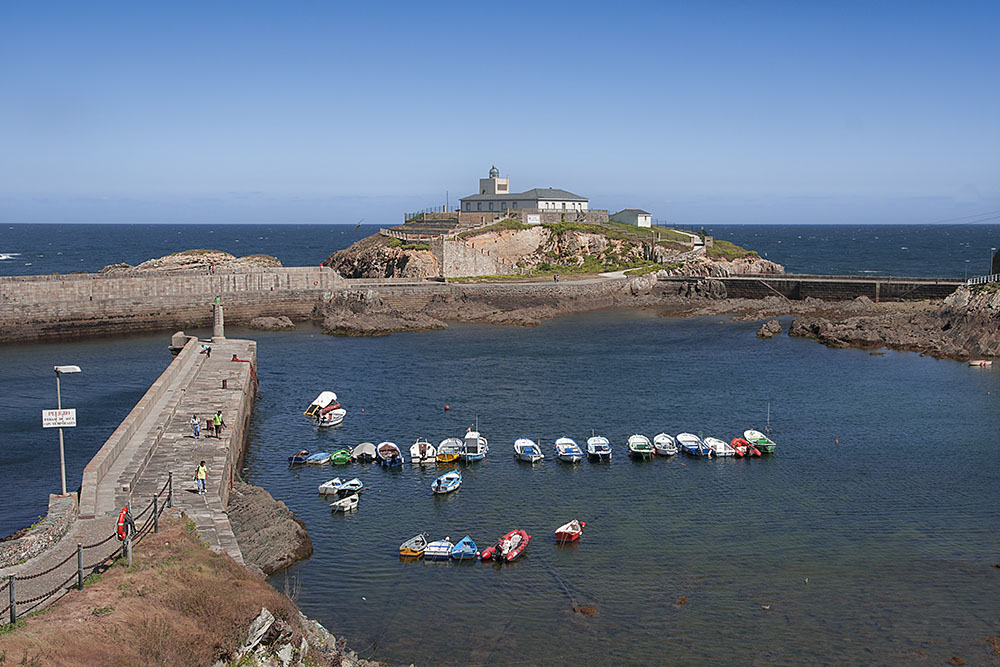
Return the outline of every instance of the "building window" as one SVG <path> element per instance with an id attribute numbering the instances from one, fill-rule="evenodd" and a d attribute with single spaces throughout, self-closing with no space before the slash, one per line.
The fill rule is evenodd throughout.
<path id="1" fill-rule="evenodd" d="M 563 202 L 562 204 L 562 208 L 565 209 L 566 207 L 566 202 Z"/>
<path id="2" fill-rule="evenodd" d="M 513 202 L 512 208 L 515 209 L 517 209 L 517 202 Z"/>
<path id="3" fill-rule="evenodd" d="M 489 205 L 489 210 L 492 211 L 493 209 L 493 202 L 490 202 Z"/>
<path id="4" fill-rule="evenodd" d="M 477 210 L 481 211 L 482 209 L 482 205 L 481 203 L 477 203 Z"/>

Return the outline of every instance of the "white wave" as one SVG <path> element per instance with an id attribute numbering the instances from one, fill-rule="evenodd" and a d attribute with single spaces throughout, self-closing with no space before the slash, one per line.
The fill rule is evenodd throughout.
<path id="1" fill-rule="evenodd" d="M 0 260 L 3 260 L 12 259 L 18 256 L 22 253 L 11 252 L 13 253 L 0 253 Z"/>

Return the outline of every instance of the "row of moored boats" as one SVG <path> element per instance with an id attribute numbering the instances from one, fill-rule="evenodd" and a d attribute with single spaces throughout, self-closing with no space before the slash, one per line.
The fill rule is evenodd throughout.
<path id="1" fill-rule="evenodd" d="M 423 558 L 429 560 L 472 560 L 510 562 L 515 560 L 523 554 L 533 536 L 520 529 L 514 529 L 503 535 L 481 552 L 471 537 L 467 535 L 456 543 L 452 543 L 448 537 L 441 540 L 428 541 L 429 534 L 419 534 L 401 544 L 399 550 L 401 558 L 412 560 Z M 555 536 L 557 543 L 568 543 L 578 541 L 587 523 L 575 519 L 556 529 Z"/>

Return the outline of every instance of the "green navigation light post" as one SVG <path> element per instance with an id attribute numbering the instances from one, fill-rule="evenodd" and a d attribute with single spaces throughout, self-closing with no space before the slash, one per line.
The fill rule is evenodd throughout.
<path id="1" fill-rule="evenodd" d="M 57 411 L 61 413 L 62 409 L 61 402 L 61 395 L 60 378 L 61 374 L 81 373 L 80 367 L 75 365 L 64 365 L 62 366 L 54 366 L 57 382 Z M 62 425 L 58 425 L 59 435 L 60 464 L 62 488 L 62 495 L 66 496 L 66 479 L 63 429 Z M 72 425 L 75 425 L 75 409 L 74 411 Z M 44 414 L 43 412 L 43 427 L 44 425 Z"/>

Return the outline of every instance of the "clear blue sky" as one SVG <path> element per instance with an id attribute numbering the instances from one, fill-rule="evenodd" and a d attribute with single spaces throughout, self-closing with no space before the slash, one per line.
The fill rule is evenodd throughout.
<path id="1" fill-rule="evenodd" d="M 402 213 L 470 195 L 494 162 L 516 190 L 553 186 L 588 196 L 595 208 L 643 207 L 662 219 L 686 223 L 783 222 L 927 222 L 1000 209 L 1000 4 L 993 2 L 631 2 L 575 3 L 209 2 L 188 3 L 15 2 L 0 3 L 0 222 L 203 222 L 396 222 Z"/>

